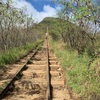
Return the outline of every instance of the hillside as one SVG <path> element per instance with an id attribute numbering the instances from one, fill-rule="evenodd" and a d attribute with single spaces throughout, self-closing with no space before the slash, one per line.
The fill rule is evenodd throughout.
<path id="1" fill-rule="evenodd" d="M 59 27 L 60 29 L 60 24 L 58 20 L 60 19 L 57 18 L 47 17 L 43 19 L 40 23 L 33 27 L 36 29 L 37 29 L 41 30 L 43 33 L 47 33 L 46 32 L 48 26 L 49 32 L 49 33 L 52 37 L 52 39 L 54 35 L 55 38 L 58 38 L 58 34 L 60 37 L 60 31 Z"/>
<path id="2" fill-rule="evenodd" d="M 78 53 L 79 54 L 83 54 L 86 50 L 88 54 L 88 55 L 92 56 L 96 55 L 95 54 L 94 55 L 95 49 L 96 47 L 96 52 L 98 52 L 100 46 L 98 45 L 100 42 L 100 40 L 98 38 L 99 35 L 94 37 L 95 36 L 91 33 L 88 33 L 83 30 L 74 24 L 65 20 L 57 18 L 49 17 L 45 17 L 47 18 L 44 18 L 42 22 L 41 22 L 35 26 L 34 27 L 36 32 L 40 30 L 42 33 L 43 34 L 45 35 L 44 32 L 45 34 L 48 26 L 49 32 L 49 33 L 51 36 L 53 40 L 61 40 L 70 48 L 75 49 Z M 90 49 L 93 48 L 93 50 Z"/>
<path id="3" fill-rule="evenodd" d="M 69 24 L 73 26 L 74 26 L 72 23 L 65 21 L 62 19 L 51 17 L 47 17 L 43 19 L 40 23 L 35 26 L 34 25 L 35 29 L 39 29 L 43 32 L 45 33 L 47 29 L 48 26 L 49 33 L 52 37 L 54 40 L 59 40 L 57 39 L 61 38 L 61 34 L 64 30 L 64 28 L 68 27 Z"/>

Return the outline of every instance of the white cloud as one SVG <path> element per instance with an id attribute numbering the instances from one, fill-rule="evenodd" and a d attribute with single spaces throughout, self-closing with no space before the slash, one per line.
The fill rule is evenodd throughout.
<path id="1" fill-rule="evenodd" d="M 54 8 L 49 5 L 44 5 L 43 9 L 44 10 L 40 12 L 35 9 L 30 2 L 29 2 L 25 0 L 12 0 L 17 3 L 14 4 L 15 7 L 20 8 L 24 6 L 26 6 L 27 10 L 27 12 L 29 15 L 33 14 L 33 18 L 34 20 L 39 22 L 43 20 L 45 17 L 57 17 L 57 10 L 58 10 L 61 8 L 58 6 Z"/>

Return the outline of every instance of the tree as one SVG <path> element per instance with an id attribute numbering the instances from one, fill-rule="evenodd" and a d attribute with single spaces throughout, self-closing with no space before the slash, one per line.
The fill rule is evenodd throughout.
<path id="1" fill-rule="evenodd" d="M 34 35 L 32 31 L 32 28 L 34 24 L 34 20 L 33 20 L 32 16 L 26 14 L 26 10 L 27 10 L 25 7 L 18 9 L 13 6 L 13 3 L 15 3 L 11 0 L 7 0 L 7 2 L 5 3 L 1 0 L 0 1 L 0 50 L 4 51 L 11 48 L 24 45 L 28 43 L 33 42 L 34 39 L 35 41 L 34 36 Z"/>
<path id="2" fill-rule="evenodd" d="M 95 39 L 95 34 L 92 32 L 91 31 L 93 28 L 100 24 L 100 14 L 99 9 L 100 11 L 100 6 L 95 4 L 96 3 L 91 0 L 69 0 L 71 1 L 67 0 L 54 0 L 58 2 L 57 3 L 61 4 L 62 8 L 58 13 L 58 16 L 63 19 L 70 22 L 74 23 L 80 27 L 80 31 L 76 26 L 76 29 L 71 26 L 70 25 L 72 24 L 67 25 L 67 30 L 69 30 L 65 33 L 61 35 L 64 37 L 64 41 L 67 40 L 72 48 L 74 48 L 79 52 L 77 53 L 82 54 L 84 50 L 85 52 L 86 47 L 90 47 L 90 46 L 94 49 L 95 49 L 94 45 Z M 98 29 L 96 27 L 95 29 L 95 33 L 96 33 Z M 91 33 L 93 34 L 90 34 Z"/>

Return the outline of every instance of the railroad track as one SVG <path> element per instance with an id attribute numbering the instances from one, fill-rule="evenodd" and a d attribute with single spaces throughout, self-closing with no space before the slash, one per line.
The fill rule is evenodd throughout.
<path id="1" fill-rule="evenodd" d="M 19 63 L 14 65 L 14 66 L 18 66 L 14 68 L 15 71 L 18 70 L 16 74 L 12 74 L 15 72 L 13 70 L 9 72 L 12 73 L 8 75 L 14 75 L 8 83 L 3 90 L 0 95 L 0 100 L 72 100 L 69 94 L 69 92 L 66 87 L 65 82 L 64 74 L 62 69 L 59 64 L 56 57 L 53 52 L 53 50 L 49 47 L 48 42 L 48 38 L 46 38 L 43 45 L 42 49 L 39 51 L 38 52 L 34 51 L 27 56 L 26 57 L 26 58 L 19 61 Z M 24 62 L 25 59 L 27 59 L 27 61 L 22 67 L 22 64 L 20 63 Z"/>

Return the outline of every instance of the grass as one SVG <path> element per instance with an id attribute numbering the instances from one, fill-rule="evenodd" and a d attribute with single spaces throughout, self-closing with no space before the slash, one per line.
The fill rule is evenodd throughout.
<path id="1" fill-rule="evenodd" d="M 76 51 L 72 50 L 67 48 L 65 44 L 60 41 L 60 43 L 59 43 L 52 41 L 50 43 L 52 46 L 56 55 L 59 59 L 63 68 L 64 68 L 66 72 L 67 82 L 68 86 L 75 92 L 80 95 L 81 99 L 84 100 L 99 100 L 100 96 L 100 68 L 96 67 L 98 66 L 96 65 L 98 60 L 94 62 L 93 63 L 89 68 L 88 66 L 89 62 L 91 59 L 87 54 L 81 55 L 79 56 Z"/>
<path id="2" fill-rule="evenodd" d="M 0 55 L 0 68 L 3 69 L 4 69 L 6 64 L 14 63 L 15 61 L 27 53 L 27 52 L 36 47 L 36 45 L 40 43 L 42 41 L 39 41 L 29 44 L 26 45 L 21 47 L 17 47 L 10 50 L 5 51 L 7 52 L 2 52 Z M 39 46 L 38 48 L 40 48 Z"/>

